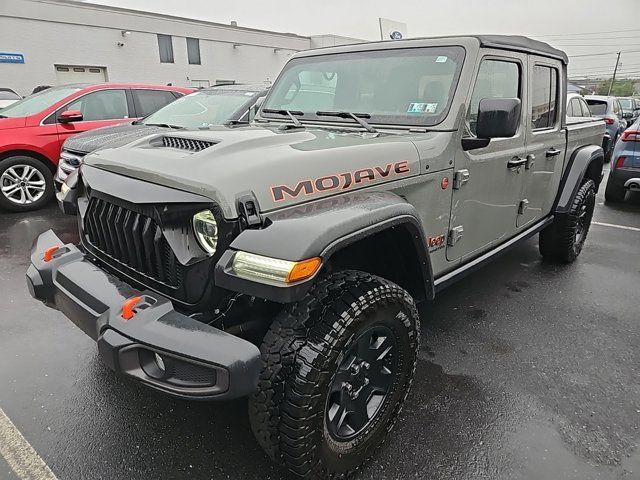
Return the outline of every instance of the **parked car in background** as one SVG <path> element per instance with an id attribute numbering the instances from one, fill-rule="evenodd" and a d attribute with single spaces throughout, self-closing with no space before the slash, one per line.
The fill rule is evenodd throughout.
<path id="1" fill-rule="evenodd" d="M 633 190 L 640 191 L 640 118 L 636 120 L 637 121 L 624 131 L 615 147 L 608 179 L 605 191 L 605 201 L 613 203 L 623 201 L 627 191 Z"/>
<path id="2" fill-rule="evenodd" d="M 588 104 L 582 95 L 575 93 L 567 93 L 567 108 L 566 113 L 567 117 L 578 118 L 586 118 L 591 120 L 593 115 Z"/>
<path id="3" fill-rule="evenodd" d="M 18 101 L 0 111 L 0 207 L 14 211 L 35 210 L 51 199 L 54 193 L 53 177 L 60 155 L 60 149 L 63 142 L 72 135 L 101 127 L 120 123 L 148 115 L 193 90 L 176 87 L 129 84 L 72 84 L 47 89 Z"/>
<path id="4" fill-rule="evenodd" d="M 609 147 L 605 152 L 605 161 L 607 162 L 611 160 L 615 146 L 618 139 L 627 126 L 627 122 L 623 117 L 623 110 L 617 98 L 609 96 L 599 96 L 593 95 L 584 97 L 593 115 L 603 118 L 606 124 L 607 132 L 611 139 Z"/>
<path id="5" fill-rule="evenodd" d="M 12 89 L 4 87 L 0 87 L 0 109 L 4 108 L 20 100 L 22 97 L 14 91 Z"/>
<path id="6" fill-rule="evenodd" d="M 117 147 L 148 135 L 171 129 L 187 130 L 192 129 L 206 129 L 213 125 L 249 122 L 254 114 L 251 110 L 258 100 L 266 95 L 268 87 L 264 84 L 226 85 L 203 89 L 182 98 L 162 108 L 144 119 L 121 125 L 107 127 L 94 130 L 70 137 L 63 145 L 55 178 L 55 186 L 59 189 L 67 176 L 79 166 L 83 158 L 87 154 L 104 147 Z"/>
<path id="7" fill-rule="evenodd" d="M 568 93 L 567 96 L 566 113 L 567 121 L 567 125 L 574 126 L 579 129 L 579 124 L 585 124 L 593 121 L 594 117 L 591 112 L 590 108 L 585 99 L 582 95 L 575 93 Z M 611 150 L 611 138 L 605 130 L 602 140 L 602 147 L 604 152 Z"/>
<path id="8" fill-rule="evenodd" d="M 627 121 L 629 125 L 633 124 L 640 116 L 640 100 L 632 97 L 617 97 L 623 111 L 623 116 Z"/>

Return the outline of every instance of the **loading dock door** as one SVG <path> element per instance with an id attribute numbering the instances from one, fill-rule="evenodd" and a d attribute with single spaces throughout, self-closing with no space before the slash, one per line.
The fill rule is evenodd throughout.
<path id="1" fill-rule="evenodd" d="M 73 83 L 102 83 L 107 81 L 105 67 L 83 66 L 59 65 L 55 65 L 57 85 Z"/>

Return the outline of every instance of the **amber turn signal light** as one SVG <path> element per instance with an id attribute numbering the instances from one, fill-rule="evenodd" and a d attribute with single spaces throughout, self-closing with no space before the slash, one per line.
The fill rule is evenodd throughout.
<path id="1" fill-rule="evenodd" d="M 318 256 L 313 258 L 298 262 L 296 262 L 285 280 L 286 283 L 291 283 L 303 280 L 310 277 L 315 274 L 321 265 L 321 260 Z"/>

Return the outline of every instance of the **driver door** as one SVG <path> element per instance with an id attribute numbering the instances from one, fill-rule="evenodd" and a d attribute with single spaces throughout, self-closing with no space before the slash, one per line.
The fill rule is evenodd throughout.
<path id="1" fill-rule="evenodd" d="M 446 256 L 449 261 L 464 260 L 478 255 L 514 235 L 518 205 L 523 182 L 520 168 L 508 168 L 507 163 L 512 159 L 526 157 L 524 121 L 526 117 L 526 55 L 514 53 L 507 56 L 504 52 L 497 51 L 482 58 L 472 92 L 466 101 L 469 106 L 467 117 L 467 135 L 475 136 L 475 124 L 480 101 L 484 98 L 519 98 L 522 102 L 520 125 L 515 136 L 508 138 L 494 138 L 486 147 L 468 151 L 458 150 L 455 161 L 455 173 L 449 235 Z"/>

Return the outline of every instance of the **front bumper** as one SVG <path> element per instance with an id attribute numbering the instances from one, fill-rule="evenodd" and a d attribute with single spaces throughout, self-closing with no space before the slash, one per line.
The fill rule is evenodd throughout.
<path id="1" fill-rule="evenodd" d="M 50 229 L 35 240 L 31 253 L 31 264 L 27 271 L 27 285 L 32 296 L 64 314 L 97 343 L 100 356 L 110 368 L 146 385 L 174 396 L 182 398 L 216 400 L 238 398 L 252 393 L 257 387 L 261 363 L 259 349 L 247 341 L 195 320 L 176 311 L 169 300 L 154 292 L 137 290 L 102 270 L 85 258 L 85 254 L 72 244 L 65 245 Z M 123 303 L 133 297 L 141 297 L 133 311 L 134 317 L 128 320 L 123 319 Z M 49 261 L 45 261 L 45 251 L 52 246 L 60 246 Z"/>

